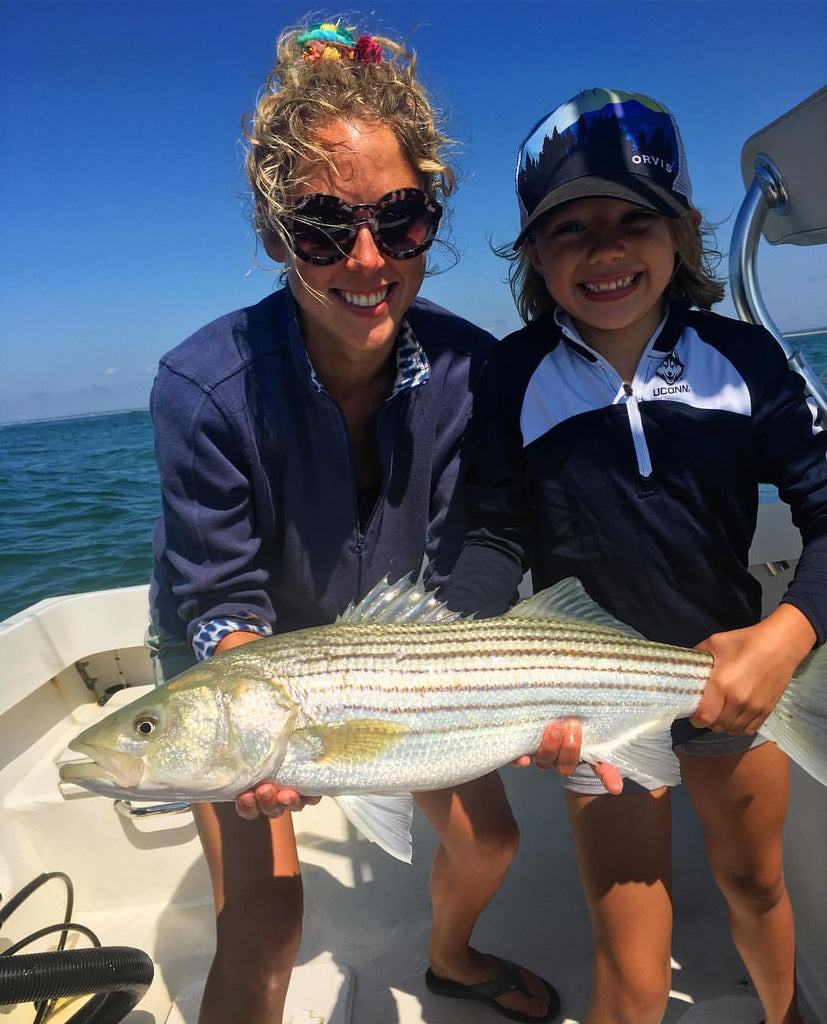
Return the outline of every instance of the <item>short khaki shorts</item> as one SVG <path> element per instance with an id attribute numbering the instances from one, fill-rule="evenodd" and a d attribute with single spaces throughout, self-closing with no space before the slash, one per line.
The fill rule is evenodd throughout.
<path id="1" fill-rule="evenodd" d="M 149 650 L 152 664 L 155 687 L 163 685 L 181 673 L 198 663 L 187 642 L 157 627 L 154 623 L 150 622 L 144 637 L 144 646 Z"/>

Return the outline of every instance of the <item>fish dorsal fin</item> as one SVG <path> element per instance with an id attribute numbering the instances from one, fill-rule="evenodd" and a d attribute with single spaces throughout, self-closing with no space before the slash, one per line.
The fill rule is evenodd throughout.
<path id="1" fill-rule="evenodd" d="M 455 620 L 460 617 L 458 613 L 451 611 L 430 592 L 425 591 L 419 583 L 406 577 L 393 584 L 385 577 L 370 590 L 361 601 L 355 604 L 351 602 L 345 610 L 337 619 L 336 623 L 359 624 L 380 624 L 409 622 L 424 623 Z"/>
<path id="2" fill-rule="evenodd" d="M 631 637 L 645 639 L 640 633 L 611 615 L 602 608 L 589 596 L 580 580 L 573 577 L 568 577 L 520 602 L 507 612 L 504 616 L 524 618 L 565 618 L 617 631 Z"/>

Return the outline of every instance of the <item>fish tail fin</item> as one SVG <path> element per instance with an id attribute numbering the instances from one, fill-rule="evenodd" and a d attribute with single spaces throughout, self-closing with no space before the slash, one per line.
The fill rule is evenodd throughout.
<path id="1" fill-rule="evenodd" d="M 762 726 L 760 733 L 777 744 L 795 762 L 823 785 L 827 786 L 827 643 L 810 654 L 798 668 L 774 710 Z"/>

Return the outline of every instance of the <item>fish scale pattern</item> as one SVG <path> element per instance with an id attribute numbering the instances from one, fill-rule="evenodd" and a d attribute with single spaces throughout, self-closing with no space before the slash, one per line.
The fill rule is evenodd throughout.
<path id="1" fill-rule="evenodd" d="M 710 657 L 700 652 L 651 644 L 605 627 L 563 621 L 510 618 L 506 620 L 461 621 L 430 624 L 340 625 L 301 637 L 296 645 L 286 636 L 271 657 L 292 698 L 303 708 L 306 725 L 295 732 L 278 775 L 281 783 L 309 792 L 334 792 L 368 785 L 395 790 L 437 788 L 475 777 L 536 746 L 547 721 L 574 713 L 583 720 L 584 743 L 605 743 L 621 723 L 630 727 L 642 719 L 656 719 L 675 707 L 688 713 L 696 706 L 710 669 Z M 394 724 L 398 729 L 382 748 L 364 760 L 365 747 L 320 757 L 325 731 L 373 722 Z"/>

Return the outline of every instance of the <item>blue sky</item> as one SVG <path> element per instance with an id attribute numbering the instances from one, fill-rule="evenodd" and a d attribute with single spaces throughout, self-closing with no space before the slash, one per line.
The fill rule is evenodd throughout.
<path id="1" fill-rule="evenodd" d="M 240 116 L 250 109 L 272 60 L 278 30 L 306 14 L 308 5 L 285 2 L 0 2 L 0 422 L 144 406 L 159 356 L 202 324 L 234 308 L 255 302 L 278 284 L 245 219 Z M 819 2 L 605 2 L 405 1 L 371 5 L 370 14 L 346 19 L 361 29 L 411 35 L 424 81 L 448 117 L 451 135 L 461 141 L 462 184 L 452 203 L 449 225 L 462 257 L 457 267 L 427 281 L 423 293 L 501 335 L 518 325 L 501 263 L 489 250 L 515 234 L 517 216 L 512 184 L 517 145 L 539 118 L 580 89 L 598 85 L 649 93 L 673 109 L 684 136 L 696 204 L 718 228 L 718 245 L 725 252 L 743 191 L 738 156 L 744 139 L 825 84 L 827 4 Z M 827 324 L 827 247 L 763 247 L 758 264 L 767 306 L 784 331 Z"/>

